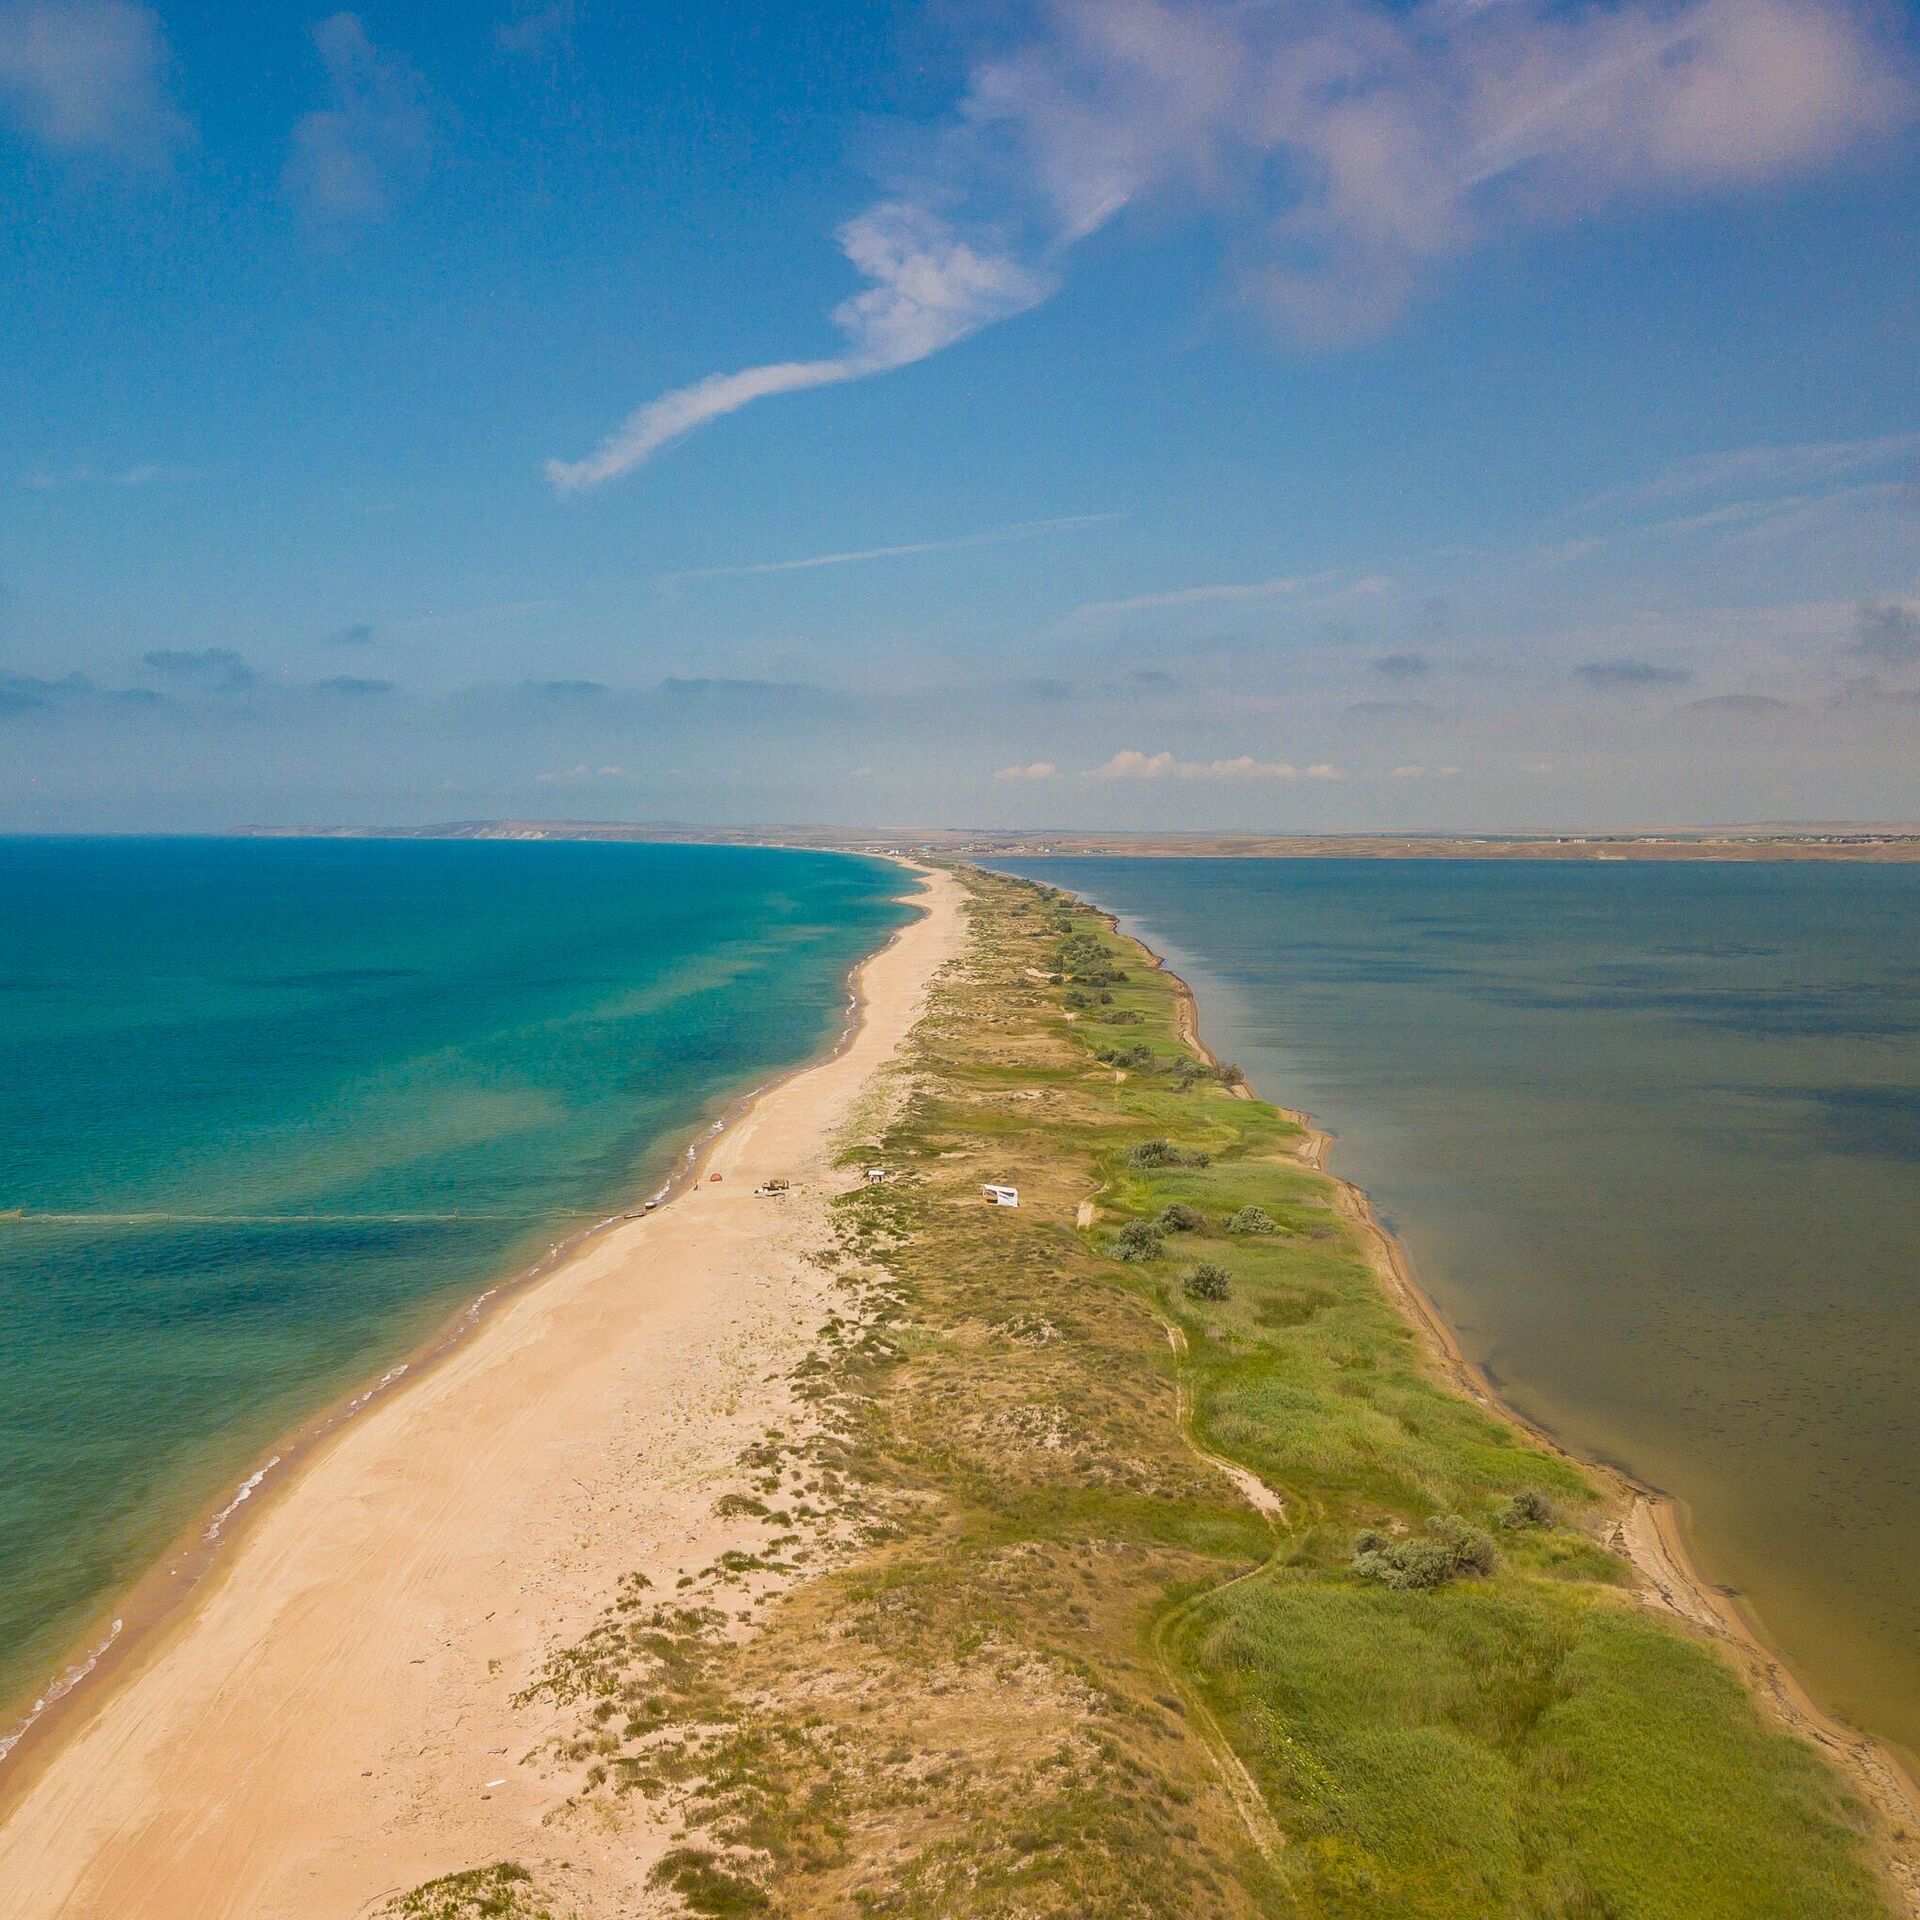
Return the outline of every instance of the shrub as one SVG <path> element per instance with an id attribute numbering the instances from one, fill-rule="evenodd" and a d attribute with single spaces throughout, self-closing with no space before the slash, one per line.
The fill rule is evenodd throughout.
<path id="1" fill-rule="evenodd" d="M 1132 1262 L 1158 1258 L 1164 1250 L 1161 1234 L 1151 1222 L 1135 1221 L 1123 1226 L 1115 1237 L 1112 1250 L 1118 1259 Z"/>
<path id="2" fill-rule="evenodd" d="M 1368 1528 L 1357 1537 L 1351 1565 L 1353 1572 L 1399 1590 L 1423 1590 L 1437 1587 L 1461 1575 L 1482 1576 L 1492 1573 L 1498 1560 L 1491 1536 L 1454 1515 L 1437 1515 L 1428 1520 L 1426 1537 L 1395 1538 Z"/>
<path id="3" fill-rule="evenodd" d="M 1449 1553 L 1438 1542 L 1419 1538 L 1396 1540 L 1369 1530 L 1358 1537 L 1351 1565 L 1353 1572 L 1399 1590 L 1424 1590 L 1444 1585 L 1453 1575 Z"/>
<path id="4" fill-rule="evenodd" d="M 1153 1224 L 1161 1233 L 1202 1231 L 1206 1223 L 1204 1215 L 1197 1209 L 1183 1203 L 1174 1202 L 1167 1205 Z"/>
<path id="5" fill-rule="evenodd" d="M 1512 1531 L 1552 1527 L 1557 1522 L 1557 1512 L 1545 1495 L 1534 1489 L 1525 1489 L 1514 1494 L 1498 1516 L 1497 1525 Z"/>
<path id="6" fill-rule="evenodd" d="M 1103 1048 L 1096 1051 L 1095 1057 L 1105 1064 L 1118 1068 L 1143 1071 L 1152 1069 L 1156 1063 L 1152 1049 L 1142 1043 L 1125 1048 Z"/>
<path id="7" fill-rule="evenodd" d="M 1211 1155 L 1203 1150 L 1187 1150 L 1176 1147 L 1163 1137 L 1139 1143 L 1129 1150 L 1126 1156 L 1128 1165 L 1141 1169 L 1176 1168 L 1184 1167 L 1203 1168 L 1211 1165 Z"/>
<path id="8" fill-rule="evenodd" d="M 1111 1006 L 1113 995 L 1106 989 L 1090 990 L 1077 986 L 1068 988 L 1063 997 L 1063 1005 L 1072 1010 L 1081 1011 L 1100 1006 Z"/>
<path id="9" fill-rule="evenodd" d="M 1471 1526 L 1455 1515 L 1444 1514 L 1430 1518 L 1427 1523 L 1428 1533 L 1447 1551 L 1453 1573 L 1483 1576 L 1492 1573 L 1498 1560 L 1492 1537 L 1482 1529 Z"/>
<path id="10" fill-rule="evenodd" d="M 1239 1235 L 1268 1235 L 1278 1231 L 1277 1223 L 1264 1209 L 1256 1205 L 1249 1205 L 1228 1216 L 1224 1223 L 1227 1233 Z"/>
<path id="11" fill-rule="evenodd" d="M 1140 1025 L 1144 1023 L 1144 1016 L 1135 1010 L 1112 1008 L 1101 1016 L 1104 1023 L 1110 1025 Z"/>
<path id="12" fill-rule="evenodd" d="M 1223 1086 L 1236 1087 L 1246 1084 L 1246 1074 L 1236 1063 L 1221 1063 L 1217 1070 L 1217 1076 Z"/>
<path id="13" fill-rule="evenodd" d="M 1230 1291 L 1231 1277 L 1227 1269 L 1216 1264 L 1202 1262 L 1188 1272 L 1182 1283 L 1184 1293 L 1191 1299 L 1216 1301 L 1226 1299 Z"/>

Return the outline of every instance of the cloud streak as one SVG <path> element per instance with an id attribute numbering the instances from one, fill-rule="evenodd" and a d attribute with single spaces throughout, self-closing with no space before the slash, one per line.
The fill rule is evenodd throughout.
<path id="1" fill-rule="evenodd" d="M 681 582 L 780 574 L 862 563 L 876 560 L 950 551 L 1035 537 L 1044 534 L 1113 524 L 1126 516 L 1111 512 L 1057 517 L 1024 522 L 956 537 L 828 553 L 780 561 L 740 564 L 685 570 L 666 576 L 671 582 Z"/>
<path id="2" fill-rule="evenodd" d="M 1060 286 L 1072 249 L 1134 205 L 1157 196 L 1228 217 L 1246 294 L 1297 340 L 1339 343 L 1381 332 L 1448 266 L 1505 232 L 1587 218 L 1646 199 L 1740 190 L 1815 170 L 1904 117 L 1912 97 L 1899 48 L 1863 0 L 1628 0 L 1572 11 L 1543 0 L 1391 6 L 1383 0 L 1304 0 L 1286 7 L 1211 0 L 1046 0 L 1025 43 L 979 60 L 949 121 L 925 132 L 918 169 L 838 232 L 843 253 L 868 285 L 831 316 L 848 343 L 840 353 L 717 373 L 648 401 L 583 459 L 549 461 L 548 480 L 565 494 L 629 473 L 672 442 L 757 400 L 901 369 L 1042 302 Z"/>
<path id="3" fill-rule="evenodd" d="M 990 235 L 965 236 L 931 209 L 896 201 L 878 204 L 841 227 L 838 237 L 843 253 L 870 285 L 835 309 L 832 321 L 849 342 L 843 354 L 829 358 L 768 364 L 716 375 L 672 391 L 634 411 L 592 454 L 578 461 L 550 460 L 545 469 L 549 482 L 563 495 L 591 488 L 630 471 L 682 436 L 759 399 L 860 378 L 904 367 L 1041 302 L 1054 288 L 1045 269 L 1024 264 Z"/>

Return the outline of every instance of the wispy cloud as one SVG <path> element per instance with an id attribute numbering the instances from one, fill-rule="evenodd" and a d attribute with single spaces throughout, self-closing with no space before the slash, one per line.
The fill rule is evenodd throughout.
<path id="1" fill-rule="evenodd" d="M 572 33 L 577 13 L 576 0 L 519 0 L 510 17 L 494 28 L 495 44 L 505 53 L 530 56 L 545 55 L 566 42 Z"/>
<path id="2" fill-rule="evenodd" d="M 182 688 L 201 693 L 231 693 L 243 691 L 255 685 L 259 677 L 238 653 L 228 648 L 157 649 L 143 655 L 144 666 L 161 678 Z"/>
<path id="3" fill-rule="evenodd" d="M 679 571 L 666 577 L 674 583 L 736 577 L 770 575 L 855 564 L 884 559 L 955 550 L 1110 524 L 1125 518 L 1123 514 L 1111 512 L 1057 517 L 1018 523 L 961 536 L 822 554 L 778 561 L 735 564 Z"/>
<path id="4" fill-rule="evenodd" d="M 1092 602 L 1075 608 L 1069 617 L 1078 621 L 1149 610 L 1214 603 L 1258 600 L 1290 595 L 1329 576 L 1300 577 L 1292 576 L 1256 582 L 1200 585 L 1106 601 Z"/>
<path id="5" fill-rule="evenodd" d="M 533 777 L 536 784 L 553 785 L 572 785 L 603 781 L 620 781 L 629 778 L 626 768 L 613 764 L 592 765 L 582 763 L 563 769 L 536 773 Z"/>
<path id="6" fill-rule="evenodd" d="M 390 211 L 396 197 L 423 181 L 430 159 L 431 123 L 420 78 L 404 58 L 375 47 L 357 14 L 341 11 L 315 24 L 311 34 L 327 76 L 328 104 L 304 116 L 294 128 L 283 180 L 286 192 L 304 216 L 318 225 L 344 226 L 380 218 Z"/>
<path id="7" fill-rule="evenodd" d="M 147 461 L 121 468 L 102 471 L 84 465 L 66 469 L 37 471 L 24 477 L 21 484 L 31 491 L 52 492 L 92 486 L 132 489 L 190 480 L 198 477 L 197 470 L 186 466 Z"/>
<path id="8" fill-rule="evenodd" d="M 1423 653 L 1407 651 L 1387 654 L 1375 658 L 1371 663 L 1375 671 L 1391 679 L 1402 680 L 1424 677 L 1433 671 L 1432 657 Z"/>
<path id="9" fill-rule="evenodd" d="M 1327 762 L 1302 767 L 1286 762 L 1263 761 L 1247 755 L 1209 761 L 1183 761 L 1167 750 L 1150 754 L 1137 750 L 1122 750 L 1098 767 L 1090 770 L 1085 778 L 1107 781 L 1156 781 L 1166 779 L 1189 781 L 1252 781 L 1339 780 L 1347 777 L 1343 770 Z"/>
<path id="10" fill-rule="evenodd" d="M 1904 666 L 1920 660 L 1920 612 L 1909 606 L 1892 603 L 1878 605 L 1863 603 L 1856 612 L 1855 647 L 1859 652 L 1883 665 Z"/>
<path id="11" fill-rule="evenodd" d="M 1694 678 L 1690 670 L 1634 658 L 1620 658 L 1588 662 L 1573 667 L 1574 676 L 1590 687 L 1606 692 L 1647 691 L 1684 685 Z"/>
<path id="12" fill-rule="evenodd" d="M 1663 507 L 1692 498 L 1732 492 L 1737 497 L 1712 508 L 1655 523 L 1663 531 L 1690 531 L 1775 510 L 1783 493 L 1792 496 L 1785 504 L 1797 504 L 1810 490 L 1871 472 L 1908 466 L 1920 457 L 1920 432 L 1855 440 L 1764 445 L 1705 453 L 1673 462 L 1645 480 L 1598 494 L 1573 510 L 1575 516 Z"/>
<path id="13" fill-rule="evenodd" d="M 1904 115 L 1911 95 L 1898 46 L 1880 15 L 1851 0 L 1631 0 L 1572 12 L 1547 0 L 1479 4 L 1342 0 L 1283 7 L 1223 0 L 1046 0 L 1026 41 L 979 61 L 952 116 L 927 132 L 918 169 L 839 231 L 841 248 L 869 286 L 832 315 L 848 344 L 840 353 L 719 373 L 648 402 L 583 460 L 548 462 L 549 479 L 568 492 L 623 475 L 684 434 L 762 398 L 897 370 L 1038 304 L 1059 286 L 1073 248 L 1139 201 L 1173 189 L 1234 221 L 1249 294 L 1295 337 L 1338 342 L 1380 331 L 1445 267 L 1506 230 L 1591 217 L 1633 200 L 1745 188 L 1815 169 Z"/>
<path id="14" fill-rule="evenodd" d="M 376 697 L 392 693 L 396 690 L 394 681 L 380 678 L 341 675 L 326 678 L 314 683 L 317 692 L 352 698 Z"/>
<path id="15" fill-rule="evenodd" d="M 1036 761 L 1023 765 L 1006 766 L 995 771 L 993 778 L 999 782 L 1044 781 L 1057 777 L 1058 769 L 1054 762 Z"/>
<path id="16" fill-rule="evenodd" d="M 989 233 L 964 234 L 930 208 L 894 200 L 878 204 L 845 224 L 837 235 L 843 252 L 870 286 L 835 309 L 832 319 L 849 344 L 839 356 L 771 364 L 710 376 L 640 407 L 590 455 L 580 461 L 549 460 L 546 477 L 562 493 L 586 489 L 624 474 L 691 430 L 760 398 L 868 376 L 910 365 L 990 324 L 1035 306 L 1053 290 L 1052 276 L 1042 268 L 1022 263 Z"/>
<path id="17" fill-rule="evenodd" d="M 134 161 L 155 161 L 191 135 L 190 125 L 170 100 L 167 86 L 169 55 L 158 15 L 131 0 L 17 0 L 0 6 L 0 113 L 30 138 L 55 151 L 103 153 Z"/>

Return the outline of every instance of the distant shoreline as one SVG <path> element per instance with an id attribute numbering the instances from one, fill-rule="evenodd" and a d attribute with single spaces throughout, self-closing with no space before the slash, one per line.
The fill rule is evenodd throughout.
<path id="1" fill-rule="evenodd" d="M 926 856 L 975 860 L 1042 857 L 1552 861 L 1829 862 L 1920 863 L 1920 822 L 1769 823 L 1554 833 L 1412 833 L 1384 831 L 1274 834 L 1247 832 L 1100 832 L 955 828 L 846 828 L 806 825 L 697 826 L 674 822 L 617 823 L 544 820 L 497 820 L 444 823 L 414 828 L 355 826 L 247 826 L 219 837 L 448 839 L 498 841 L 646 842 L 795 848 L 911 858 Z"/>

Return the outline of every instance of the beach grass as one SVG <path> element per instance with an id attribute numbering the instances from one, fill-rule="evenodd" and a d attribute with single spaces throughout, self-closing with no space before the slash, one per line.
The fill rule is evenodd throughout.
<path id="1" fill-rule="evenodd" d="M 1765 1719 L 1721 1656 L 1643 1609 L 1598 1530 L 1602 1492 L 1588 1475 L 1452 1385 L 1391 1299 L 1296 1121 L 1236 1086 L 1183 1040 L 1181 988 L 1099 915 L 1032 883 L 965 871 L 972 937 L 846 1157 L 890 1172 L 838 1200 L 833 1262 L 845 1295 L 799 1382 L 819 1420 L 807 1434 L 771 1434 L 742 1464 L 768 1530 L 767 1553 L 699 1570 L 686 1593 L 625 1593 L 587 1643 L 558 1651 L 527 1697 L 578 1708 L 579 1730 L 550 1760 L 575 1769 L 578 1817 L 608 1819 L 637 1797 L 681 1829 L 663 1876 L 689 1910 L 954 1920 L 991 1916 L 1308 1916 L 1315 1920 L 1849 1920 L 1888 1912 L 1868 1818 L 1809 1748 Z M 744 1611 L 710 1604 L 775 1566 L 806 1564 L 812 1577 L 772 1580 Z M 981 1205 L 986 1180 L 1018 1185 L 1018 1210 Z"/>

